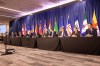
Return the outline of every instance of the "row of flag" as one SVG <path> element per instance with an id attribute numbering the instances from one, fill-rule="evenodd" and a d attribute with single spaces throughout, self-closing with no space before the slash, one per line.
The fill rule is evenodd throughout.
<path id="1" fill-rule="evenodd" d="M 36 33 L 39 33 L 41 36 L 43 34 L 43 30 L 46 29 L 47 29 L 46 22 L 45 20 L 44 25 L 44 27 L 42 31 L 41 21 L 38 28 L 38 23 L 35 24 L 35 31 L 33 26 L 32 30 Z M 94 9 L 92 20 L 93 28 L 96 28 L 97 30 L 97 35 L 100 36 L 100 33 L 97 20 L 95 12 L 95 11 Z M 84 34 L 86 30 L 87 28 L 88 30 L 88 24 L 87 19 L 85 14 L 84 17 L 82 29 L 81 33 Z M 71 24 L 69 18 L 69 14 L 68 16 L 66 28 L 68 33 L 68 35 L 69 37 L 72 33 L 72 29 Z M 58 32 L 59 30 L 58 29 L 58 25 L 56 21 L 56 20 L 55 18 L 54 27 L 54 31 Z M 26 28 L 26 24 L 22 24 L 22 32 L 25 36 L 26 30 L 27 32 Z M 80 31 L 79 21 L 78 18 L 75 22 L 75 25 L 78 29 Z M 49 24 L 49 28 L 48 26 L 49 31 L 51 31 L 52 27 L 53 29 L 52 24 L 50 20 Z"/>

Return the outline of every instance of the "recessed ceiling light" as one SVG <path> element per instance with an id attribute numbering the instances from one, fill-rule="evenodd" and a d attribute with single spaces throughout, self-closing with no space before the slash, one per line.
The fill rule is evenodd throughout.
<path id="1" fill-rule="evenodd" d="M 4 15 L 0 15 L 1 16 L 6 17 L 15 18 L 17 17 L 8 16 Z"/>
<path id="2" fill-rule="evenodd" d="M 12 11 L 21 13 L 25 13 L 24 12 L 17 10 L 13 9 L 0 6 L 1 9 L 9 10 Z"/>

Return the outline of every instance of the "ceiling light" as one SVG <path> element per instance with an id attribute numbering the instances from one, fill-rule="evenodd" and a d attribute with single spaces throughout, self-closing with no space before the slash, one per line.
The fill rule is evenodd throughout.
<path id="1" fill-rule="evenodd" d="M 15 18 L 17 17 L 8 16 L 4 15 L 0 15 L 1 16 L 6 17 Z"/>
<path id="2" fill-rule="evenodd" d="M 44 7 L 40 9 L 34 10 L 29 12 L 25 12 L 20 14 L 19 17 L 23 16 L 34 13 L 48 9 L 52 8 L 65 4 L 76 1 L 78 0 L 63 0 L 65 1 L 60 1 L 57 3 L 53 3 L 48 5 L 44 5 Z"/>
<path id="3" fill-rule="evenodd" d="M 24 13 L 24 12 L 17 10 L 4 7 L 0 6 L 1 10 L 2 9 L 8 10 L 16 12 Z"/>

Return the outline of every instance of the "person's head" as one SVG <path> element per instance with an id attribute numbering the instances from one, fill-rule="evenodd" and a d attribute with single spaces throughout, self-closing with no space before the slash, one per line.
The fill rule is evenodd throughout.
<path id="1" fill-rule="evenodd" d="M 14 32 L 10 33 L 13 34 L 14 34 Z"/>
<path id="2" fill-rule="evenodd" d="M 54 31 L 53 27 L 51 30 L 52 31 Z"/>
<path id="3" fill-rule="evenodd" d="M 89 29 L 92 28 L 92 24 L 88 24 L 88 27 Z"/>
<path id="4" fill-rule="evenodd" d="M 19 34 L 22 34 L 20 31 Z"/>
<path id="5" fill-rule="evenodd" d="M 48 29 L 44 29 L 44 31 L 42 32 L 47 33 Z"/>
<path id="6" fill-rule="evenodd" d="M 30 32 L 32 31 L 28 30 L 28 34 L 32 33 Z"/>
<path id="7" fill-rule="evenodd" d="M 35 32 L 33 31 L 35 30 L 31 30 L 31 33 Z"/>
<path id="8" fill-rule="evenodd" d="M 17 32 L 14 33 L 17 34 Z"/>
<path id="9" fill-rule="evenodd" d="M 74 31 L 77 32 L 78 30 L 78 28 L 76 27 L 74 27 Z"/>
<path id="10" fill-rule="evenodd" d="M 62 26 L 61 31 L 64 32 L 64 26 Z"/>

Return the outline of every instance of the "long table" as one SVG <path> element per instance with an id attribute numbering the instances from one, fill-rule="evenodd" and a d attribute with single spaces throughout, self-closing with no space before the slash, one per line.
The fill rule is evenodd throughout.
<path id="1" fill-rule="evenodd" d="M 4 37 L 3 40 L 4 44 L 9 45 L 11 45 L 11 38 L 7 37 Z"/>
<path id="2" fill-rule="evenodd" d="M 59 38 L 57 37 L 53 38 L 37 38 L 37 48 L 45 50 L 54 50 L 52 51 L 56 50 L 60 50 Z"/>
<path id="3" fill-rule="evenodd" d="M 36 45 L 36 39 L 34 38 L 21 38 L 22 43 L 22 47 L 34 48 L 38 47 Z"/>
<path id="4" fill-rule="evenodd" d="M 79 38 L 73 37 L 69 37 L 71 38 L 60 38 L 61 42 L 61 51 L 68 52 L 80 53 L 89 54 L 99 54 L 100 52 L 100 37 L 77 37 Z"/>
<path id="5" fill-rule="evenodd" d="M 57 37 L 53 38 L 6 38 L 6 39 L 5 43 L 8 44 L 18 46 L 27 47 L 32 48 L 36 48 L 37 46 L 38 49 L 49 50 L 56 51 L 54 50 L 59 50 L 65 52 L 77 53 L 92 54 L 100 54 L 100 37 L 66 37 L 60 38 Z"/>
<path id="6" fill-rule="evenodd" d="M 11 44 L 15 46 L 22 46 L 21 43 L 22 42 L 20 37 L 15 37 L 17 38 L 10 38 L 11 40 Z"/>

